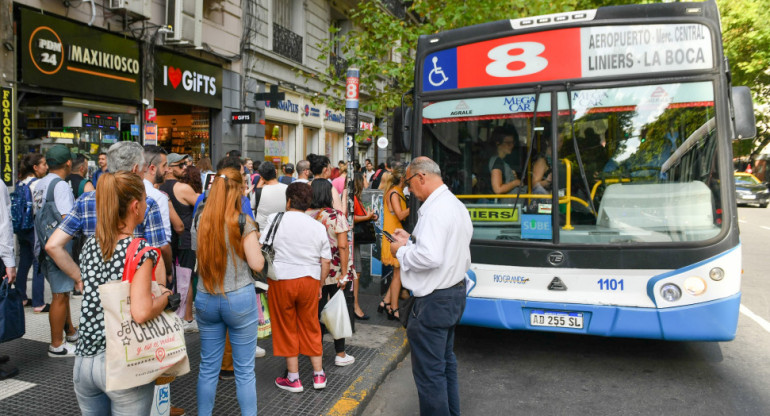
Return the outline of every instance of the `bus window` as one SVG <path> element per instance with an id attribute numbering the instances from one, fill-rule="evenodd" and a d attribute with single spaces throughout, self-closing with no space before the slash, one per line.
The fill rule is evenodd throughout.
<path id="1" fill-rule="evenodd" d="M 573 243 L 610 243 L 700 241 L 716 236 L 720 231 L 719 178 L 716 159 L 717 141 L 715 132 L 713 90 L 710 82 L 700 82 L 576 91 L 572 92 L 572 111 L 574 115 L 574 140 L 568 114 L 559 117 L 560 135 L 568 137 L 558 156 L 571 162 L 571 227 L 563 227 L 560 233 L 561 241 Z M 577 167 L 577 155 L 573 141 L 577 139 L 577 146 L 586 177 L 585 184 Z M 559 93 L 559 111 L 570 110 L 566 93 Z M 584 203 L 590 200 L 597 211 L 595 215 Z M 567 212 L 560 212 L 560 223 L 565 224 Z"/>
<path id="2" fill-rule="evenodd" d="M 432 158 L 441 166 L 445 184 L 466 204 L 474 224 L 474 238 L 497 240 L 531 240 L 552 241 L 551 217 L 549 205 L 551 200 L 550 191 L 537 191 L 531 180 L 534 164 L 538 156 L 544 154 L 550 140 L 550 94 L 542 94 L 538 97 L 530 95 L 491 97 L 426 103 L 423 108 L 422 153 Z M 534 112 L 536 99 L 538 111 Z M 530 149 L 531 141 L 535 146 Z"/>

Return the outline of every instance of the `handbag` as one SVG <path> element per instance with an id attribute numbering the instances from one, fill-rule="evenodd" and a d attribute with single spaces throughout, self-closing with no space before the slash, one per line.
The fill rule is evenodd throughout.
<path id="1" fill-rule="evenodd" d="M 0 343 L 10 341 L 22 337 L 25 333 L 25 318 L 22 298 L 20 293 L 15 286 L 12 288 L 8 280 L 0 278 Z"/>
<path id="2" fill-rule="evenodd" d="M 335 340 L 350 337 L 352 336 L 352 327 L 344 293 L 344 290 L 338 290 L 336 294 L 329 300 L 322 310 L 320 320 Z"/>
<path id="3" fill-rule="evenodd" d="M 354 224 L 354 244 L 374 244 L 376 241 L 375 227 L 372 221 L 367 221 L 365 222 L 361 222 Z"/>
<path id="4" fill-rule="evenodd" d="M 279 212 L 268 231 L 265 239 L 265 243 L 262 247 L 262 251 L 265 262 L 264 263 L 264 267 L 262 273 L 269 279 L 274 280 L 278 280 L 276 274 L 275 275 L 274 260 L 275 252 L 273 246 L 276 231 L 284 213 Z"/>
<path id="5" fill-rule="evenodd" d="M 267 297 L 265 292 L 259 294 L 257 299 L 258 319 L 258 339 L 262 339 L 266 338 L 270 336 L 272 332 L 271 321 Z"/>
<path id="6" fill-rule="evenodd" d="M 407 328 L 408 320 L 412 312 L 416 298 L 413 296 L 409 296 L 408 298 L 399 301 L 399 316 L 398 318 L 404 328 Z"/>
<path id="7" fill-rule="evenodd" d="M 101 284 L 98 289 L 104 312 L 106 347 L 106 391 L 112 391 L 136 387 L 150 383 L 161 377 L 166 378 L 184 375 L 190 371 L 182 321 L 174 312 L 166 310 L 150 321 L 140 324 L 134 321 L 130 313 L 130 284 L 143 254 L 151 250 L 160 251 L 155 247 L 147 247 L 137 252 L 138 246 L 143 239 L 134 239 L 128 247 L 122 280 Z M 153 297 L 161 296 L 161 292 L 153 276 L 152 287 Z"/>
<path id="8" fill-rule="evenodd" d="M 374 244 L 376 241 L 375 227 L 373 221 L 369 220 L 364 222 L 354 223 L 354 244 Z M 363 211 L 365 216 L 365 210 L 356 196 L 353 201 L 356 206 L 356 215 L 363 215 L 359 213 Z"/>
<path id="9" fill-rule="evenodd" d="M 265 273 L 267 269 L 267 260 L 262 271 L 263 272 L 257 272 L 249 268 L 250 275 L 254 281 L 254 283 L 257 293 L 262 293 L 268 290 L 266 275 Z M 239 227 L 241 235 L 242 237 L 244 232 L 246 221 L 246 215 L 240 212 L 238 219 Z"/>

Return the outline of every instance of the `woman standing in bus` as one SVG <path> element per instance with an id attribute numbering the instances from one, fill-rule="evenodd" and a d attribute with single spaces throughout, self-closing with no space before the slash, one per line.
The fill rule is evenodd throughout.
<path id="1" fill-rule="evenodd" d="M 521 184 L 521 180 L 517 178 L 517 175 L 505 158 L 512 154 L 518 143 L 518 135 L 515 129 L 511 126 L 510 128 L 496 127 L 493 131 L 491 138 L 492 142 L 496 145 L 497 153 L 491 157 L 488 163 L 491 178 L 490 179 L 492 190 L 495 194 L 506 194 L 515 193 Z"/>
<path id="2" fill-rule="evenodd" d="M 402 227 L 401 222 L 410 214 L 410 210 L 407 206 L 403 191 L 404 181 L 404 166 L 402 162 L 394 162 L 390 174 L 384 175 L 380 187 L 384 191 L 383 230 L 393 234 L 395 230 Z M 399 297 L 401 289 L 400 268 L 399 262 L 390 252 L 390 241 L 383 236 L 382 240 L 381 259 L 382 263 L 393 267 L 393 279 L 382 305 L 387 311 L 390 320 L 399 318 Z"/>

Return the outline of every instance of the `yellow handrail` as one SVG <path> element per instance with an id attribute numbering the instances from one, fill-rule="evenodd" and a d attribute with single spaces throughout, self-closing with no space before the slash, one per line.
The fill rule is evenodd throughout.
<path id="1" fill-rule="evenodd" d="M 619 182 L 627 183 L 631 181 L 629 178 L 610 178 L 612 179 L 607 179 L 604 183 L 608 184 L 621 183 Z M 597 192 L 598 188 L 603 182 L 602 180 L 598 180 L 594 185 L 591 191 L 591 195 L 590 196 L 591 200 L 594 200 L 596 192 Z"/>

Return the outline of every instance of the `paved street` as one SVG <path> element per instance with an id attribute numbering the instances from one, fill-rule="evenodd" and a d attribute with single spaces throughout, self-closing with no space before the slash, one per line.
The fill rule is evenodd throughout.
<path id="1" fill-rule="evenodd" d="M 548 333 L 520 332 L 464 327 L 458 329 L 456 347 L 460 374 L 461 410 L 464 415 L 510 414 L 525 415 L 770 415 L 770 318 L 770 281 L 767 277 L 770 234 L 770 210 L 757 208 L 739 208 L 744 271 L 742 309 L 735 341 L 722 343 L 678 342 L 604 338 Z M 380 387 L 363 414 L 370 415 L 415 415 L 419 413 L 409 355 Z"/>

